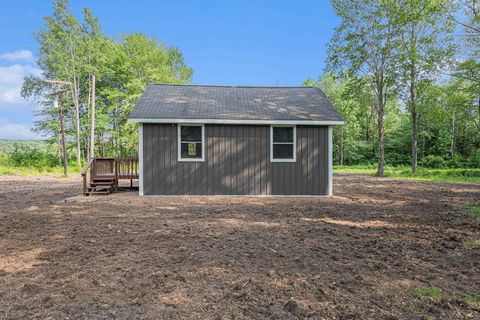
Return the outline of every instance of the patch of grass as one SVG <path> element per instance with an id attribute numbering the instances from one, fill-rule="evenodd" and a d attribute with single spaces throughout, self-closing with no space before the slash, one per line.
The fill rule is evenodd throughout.
<path id="1" fill-rule="evenodd" d="M 465 209 L 470 213 L 478 217 L 480 217 L 480 203 L 472 203 L 474 204 L 467 205 L 463 207 Z"/>
<path id="2" fill-rule="evenodd" d="M 431 288 L 415 288 L 414 291 L 415 295 L 420 298 L 427 297 L 435 298 L 439 298 L 440 296 L 440 289 L 433 287 Z"/>
<path id="3" fill-rule="evenodd" d="M 480 249 L 480 238 L 479 240 L 475 240 L 466 242 L 463 244 L 464 248 L 464 249 L 469 250 L 476 249 Z"/>
<path id="4" fill-rule="evenodd" d="M 466 294 L 457 292 L 453 295 L 456 299 L 465 301 L 467 303 L 473 307 L 476 308 L 480 308 L 480 296 L 478 295 L 470 294 Z"/>
<path id="5" fill-rule="evenodd" d="M 361 292 L 363 293 L 360 293 L 359 297 L 364 300 L 368 300 L 370 298 L 370 294 L 366 292 Z"/>
<path id="6" fill-rule="evenodd" d="M 433 169 L 425 168 L 418 168 L 417 173 L 413 174 L 410 167 L 404 166 L 397 167 L 385 166 L 384 176 L 387 177 L 407 179 L 432 181 L 460 183 L 480 183 L 480 169 L 466 168 Z M 355 166 L 334 166 L 334 171 L 338 172 L 353 173 L 364 173 L 374 175 L 376 172 L 376 167 L 373 165 L 359 165 Z"/>
<path id="7" fill-rule="evenodd" d="M 63 176 L 63 171 L 62 167 L 47 167 L 43 168 L 27 167 L 17 167 L 0 165 L 0 175 L 16 175 L 27 176 L 44 175 L 48 175 Z M 68 168 L 68 174 L 76 174 L 81 173 L 82 169 L 76 167 Z"/>
<path id="8" fill-rule="evenodd" d="M 471 305 L 476 308 L 480 308 L 480 296 L 478 295 L 464 295 L 464 300 Z"/>

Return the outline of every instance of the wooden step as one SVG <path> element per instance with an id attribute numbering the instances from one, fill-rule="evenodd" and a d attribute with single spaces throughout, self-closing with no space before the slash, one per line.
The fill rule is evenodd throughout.
<path id="1" fill-rule="evenodd" d="M 106 187 L 110 188 L 113 187 L 113 184 L 109 183 L 101 182 L 94 182 L 89 184 L 90 187 Z"/>
<path id="2" fill-rule="evenodd" d="M 92 178 L 92 181 L 95 182 L 105 182 L 114 183 L 115 181 L 115 179 L 107 178 Z"/>
<path id="3" fill-rule="evenodd" d="M 110 194 L 112 191 L 112 187 L 110 186 L 90 186 L 92 187 L 87 187 L 87 193 L 90 194 Z"/>
<path id="4" fill-rule="evenodd" d="M 108 195 L 112 193 L 108 191 L 99 191 L 93 190 L 95 191 L 89 191 L 85 194 L 88 195 Z"/>

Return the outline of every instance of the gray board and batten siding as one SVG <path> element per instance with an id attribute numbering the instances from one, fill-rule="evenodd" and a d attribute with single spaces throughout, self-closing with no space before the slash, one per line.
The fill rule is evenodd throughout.
<path id="1" fill-rule="evenodd" d="M 196 162 L 178 162 L 178 143 L 177 124 L 151 124 L 144 123 L 140 131 L 143 135 L 143 160 L 143 195 L 329 195 L 329 177 L 328 166 L 329 159 L 328 140 L 329 128 L 325 126 L 296 126 L 296 162 L 270 162 L 270 125 L 205 125 L 205 160 Z"/>

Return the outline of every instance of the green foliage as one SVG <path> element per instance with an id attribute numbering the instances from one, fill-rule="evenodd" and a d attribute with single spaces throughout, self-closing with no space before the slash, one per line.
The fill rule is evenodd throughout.
<path id="1" fill-rule="evenodd" d="M 429 155 L 428 155 L 421 160 L 421 165 L 427 168 L 444 168 L 445 166 L 445 161 L 441 156 Z"/>
<path id="2" fill-rule="evenodd" d="M 386 166 L 385 168 L 385 176 L 387 177 L 420 180 L 460 183 L 480 183 L 480 169 L 459 168 L 441 169 L 432 169 L 420 167 L 415 175 L 409 166 Z M 334 172 L 362 173 L 374 175 L 376 171 L 376 165 L 372 162 L 371 164 L 367 164 L 348 166 L 334 166 Z"/>
<path id="3" fill-rule="evenodd" d="M 0 140 L 0 175 L 29 175 L 46 174 L 63 175 L 62 169 L 59 163 L 58 154 L 58 150 L 54 143 L 50 143 L 47 141 L 33 141 L 11 140 Z M 80 168 L 72 168 L 69 173 L 80 173 Z M 76 161 L 73 152 L 69 161 Z M 71 144 L 70 148 L 76 147 Z"/>
<path id="4" fill-rule="evenodd" d="M 127 116 L 147 85 L 153 83 L 186 83 L 190 81 L 193 71 L 185 64 L 181 51 L 174 47 L 168 47 L 156 40 L 140 33 L 123 35 L 118 42 L 104 33 L 98 20 L 88 8 L 84 9 L 81 19 L 77 18 L 70 9 L 68 0 L 55 0 L 53 4 L 53 14 L 44 18 L 44 25 L 34 35 L 39 44 L 39 57 L 37 62 L 42 71 L 42 78 L 64 81 L 72 84 L 61 87 L 67 91 L 61 96 L 61 105 L 64 110 L 66 138 L 69 143 L 68 153 L 75 155 L 79 163 L 89 155 L 89 145 L 92 114 L 91 90 L 93 85 L 92 74 L 96 77 L 95 122 L 95 155 L 100 156 L 131 155 L 136 154 L 138 137 L 137 125 L 127 121 Z M 53 107 L 51 92 L 57 90 L 56 86 L 35 77 L 27 77 L 21 90 L 24 97 L 37 100 L 43 107 L 38 113 L 34 124 L 35 130 L 59 144 L 59 111 Z"/>
<path id="5" fill-rule="evenodd" d="M 48 150 L 49 146 L 48 142 L 44 140 L 18 140 L 0 139 L 0 155 L 3 154 L 10 152 L 14 150 L 15 146 L 26 146 L 28 147 L 37 149 L 41 151 L 45 151 Z"/>
<path id="6" fill-rule="evenodd" d="M 478 240 L 475 240 L 464 242 L 463 246 L 465 250 L 469 250 L 480 249 L 480 239 L 476 239 Z M 478 215 L 480 215 L 480 209 L 478 212 Z"/>
<path id="7" fill-rule="evenodd" d="M 466 205 L 464 208 L 468 211 L 474 215 L 479 216 L 480 216 L 480 203 L 472 203 L 474 204 Z"/>
<path id="8" fill-rule="evenodd" d="M 471 153 L 468 162 L 469 160 L 469 166 L 476 168 L 480 168 L 480 149 L 478 149 Z"/>
<path id="9" fill-rule="evenodd" d="M 58 159 L 56 155 L 48 151 L 37 148 L 31 147 L 27 145 L 20 145 L 15 143 L 13 146 L 13 150 L 7 153 L 3 156 L 4 160 L 3 161 L 5 165 L 13 167 L 30 167 L 37 168 L 54 167 L 58 165 Z"/>
<path id="10" fill-rule="evenodd" d="M 417 101 L 418 113 L 418 128 L 419 138 L 418 143 L 419 165 L 429 168 L 480 168 L 480 132 L 478 128 L 480 121 L 479 108 L 474 104 L 475 98 L 468 90 L 465 81 L 453 78 L 448 82 L 440 85 L 429 82 L 422 84 L 422 94 Z M 345 126 L 334 128 L 333 157 L 335 164 L 348 165 L 370 164 L 376 162 L 378 155 L 377 149 L 378 143 L 374 93 L 366 81 L 343 73 L 338 75 L 328 72 L 315 81 L 310 79 L 304 82 L 305 85 L 317 86 L 322 89 L 345 120 Z M 386 105 L 384 118 L 385 130 L 385 162 L 391 166 L 405 166 L 411 163 L 412 120 L 406 109 L 402 108 L 398 100 L 392 100 Z"/>
<path id="11" fill-rule="evenodd" d="M 439 298 L 440 296 L 440 290 L 437 288 L 433 287 L 431 288 L 415 288 L 414 291 L 415 295 L 420 298 L 427 297 L 435 298 Z"/>
<path id="12" fill-rule="evenodd" d="M 316 81 L 308 80 L 304 84 L 320 86 L 346 121 L 345 127 L 334 129 L 334 161 L 340 165 L 378 162 L 380 168 L 383 157 L 387 164 L 396 166 L 419 163 L 429 167 L 479 167 L 480 133 L 480 60 L 479 3 L 471 0 L 462 1 L 460 6 L 464 20 L 462 24 L 469 47 L 467 56 L 459 63 L 453 62 L 457 49 L 451 37 L 455 28 L 456 5 L 454 0 L 403 0 L 399 1 L 367 0 L 332 0 L 332 4 L 340 20 L 328 48 L 328 70 L 339 74 L 326 73 Z M 439 76 L 451 69 L 453 77 L 439 84 Z M 372 150 L 358 147 L 363 145 L 372 146 Z"/>
<path id="13" fill-rule="evenodd" d="M 383 175 L 383 170 L 385 163 L 385 129 L 388 125 L 383 123 L 388 106 L 397 98 L 397 80 L 399 76 L 399 69 L 396 63 L 398 54 L 397 45 L 404 23 L 402 15 L 398 14 L 403 6 L 399 6 L 398 1 L 386 0 L 332 0 L 332 5 L 340 21 L 328 46 L 328 70 L 344 73 L 355 79 L 360 79 L 371 89 L 368 95 L 373 102 L 367 104 L 372 108 L 378 134 L 376 138 L 376 145 L 378 149 L 378 175 Z M 340 153 L 340 159 L 343 160 L 342 147 Z"/>
<path id="14" fill-rule="evenodd" d="M 471 305 L 476 308 L 480 308 L 480 296 L 478 295 L 465 295 L 464 297 L 465 301 Z M 480 243 L 479 242 L 478 247 L 480 247 Z"/>
<path id="15" fill-rule="evenodd" d="M 14 167 L 2 164 L 0 159 L 0 175 L 18 175 L 25 176 L 48 175 L 53 175 L 63 177 L 63 169 L 61 166 L 49 167 Z M 79 174 L 82 170 L 79 168 L 71 168 L 68 174 Z"/>

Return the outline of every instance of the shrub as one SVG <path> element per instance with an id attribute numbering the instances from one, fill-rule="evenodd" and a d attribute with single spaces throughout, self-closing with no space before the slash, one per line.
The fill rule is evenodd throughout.
<path id="1" fill-rule="evenodd" d="M 447 160 L 445 162 L 446 167 L 451 168 L 462 168 L 467 167 L 467 163 L 466 163 L 464 158 L 459 154 L 455 154 L 454 156 Z"/>
<path id="2" fill-rule="evenodd" d="M 56 156 L 54 154 L 50 153 L 26 146 L 21 146 L 15 143 L 13 150 L 6 155 L 6 162 L 9 166 L 16 167 L 28 167 L 41 168 L 54 167 L 58 165 L 58 161 Z"/>
<path id="3" fill-rule="evenodd" d="M 430 155 L 421 159 L 420 164 L 421 166 L 429 168 L 441 168 L 445 167 L 445 161 L 442 157 L 438 156 Z"/>
<path id="4" fill-rule="evenodd" d="M 480 149 L 475 150 L 470 156 L 468 160 L 469 166 L 476 168 L 480 168 Z"/>

